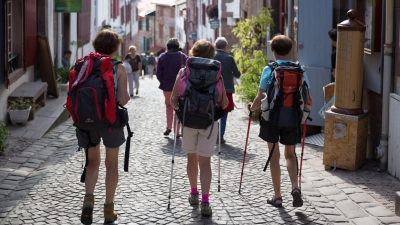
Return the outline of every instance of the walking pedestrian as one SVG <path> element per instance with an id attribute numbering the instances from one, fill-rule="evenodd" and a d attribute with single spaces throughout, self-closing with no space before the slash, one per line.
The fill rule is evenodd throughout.
<path id="1" fill-rule="evenodd" d="M 204 216 L 210 216 L 212 213 L 212 209 L 209 202 L 209 196 L 212 174 L 210 162 L 211 157 L 214 153 L 214 148 L 218 133 L 218 129 L 212 129 L 218 126 L 218 122 L 214 120 L 214 123 L 205 129 L 195 129 L 184 125 L 182 143 L 182 150 L 187 153 L 187 172 L 191 189 L 188 200 L 191 205 L 199 205 L 199 193 L 197 188 L 198 172 L 200 167 L 200 177 L 202 198 L 201 201 L 201 214 Z M 215 49 L 212 43 L 206 40 L 199 40 L 194 45 L 190 52 L 190 56 L 211 59 L 215 56 Z M 178 103 L 180 83 L 179 82 L 182 74 L 182 70 L 180 70 L 172 91 L 171 104 L 175 111 L 179 109 Z M 225 90 L 221 84 L 222 90 L 222 97 L 220 101 L 222 108 L 226 108 L 228 104 L 228 101 Z"/>
<path id="2" fill-rule="evenodd" d="M 270 154 L 272 154 L 270 161 L 270 169 L 274 191 L 274 195 L 266 201 L 267 203 L 277 207 L 282 206 L 281 187 L 281 171 L 279 162 L 280 156 L 278 141 L 284 145 L 284 153 L 286 161 L 287 170 L 290 178 L 292 187 L 291 194 L 293 197 L 293 207 L 299 207 L 303 205 L 303 201 L 299 187 L 297 173 L 297 157 L 295 151 L 295 147 L 300 139 L 300 135 L 299 128 L 300 124 L 287 126 L 275 126 L 271 120 L 266 121 L 262 116 L 260 123 L 260 130 L 259 137 L 263 140 L 267 142 Z M 272 40 L 270 44 L 274 56 L 278 65 L 289 63 L 293 63 L 290 59 L 289 53 L 290 53 L 292 46 L 292 42 L 290 38 L 284 35 L 277 35 Z M 263 71 L 261 77 L 258 92 L 253 102 L 249 104 L 249 110 L 253 111 L 259 108 L 261 104 L 261 100 L 265 97 L 268 82 L 273 79 L 271 77 L 274 67 L 266 66 Z M 305 72 L 303 72 L 304 81 L 309 84 L 307 76 Z M 286 116 L 284 121 L 296 116 Z M 305 70 L 301 67 L 300 67 L 302 71 Z M 281 114 L 282 119 L 284 116 Z"/>
<path id="3" fill-rule="evenodd" d="M 173 119 L 177 117 L 175 117 L 173 108 L 170 103 L 170 100 L 175 80 L 180 69 L 183 68 L 187 58 L 187 56 L 179 50 L 179 43 L 178 39 L 174 38 L 170 38 L 166 43 L 167 51 L 161 54 L 159 57 L 157 65 L 157 73 L 156 71 L 157 78 L 160 83 L 159 87 L 163 92 L 165 98 L 166 112 L 166 117 L 167 125 L 165 130 L 164 135 L 167 136 L 171 133 L 172 129 Z M 175 131 L 178 137 L 180 137 L 179 133 L 180 127 L 178 124 L 178 129 Z"/>
<path id="4" fill-rule="evenodd" d="M 76 128 L 76 134 L 79 146 L 83 148 L 89 147 L 87 153 L 87 161 L 85 183 L 85 195 L 82 209 L 81 220 L 82 224 L 91 224 L 92 220 L 94 203 L 94 192 L 98 177 L 101 160 L 100 147 L 101 138 L 105 147 L 105 161 L 106 173 L 105 186 L 106 190 L 104 208 L 104 213 L 105 223 L 114 222 L 117 218 L 117 214 L 114 210 L 114 200 L 115 192 L 118 182 L 118 156 L 119 148 L 125 141 L 123 127 L 111 129 L 105 128 L 87 131 Z M 92 42 L 92 44 L 96 52 L 102 55 L 106 55 L 113 59 L 117 55 L 122 39 L 119 34 L 108 29 L 106 29 L 99 32 Z M 129 101 L 129 96 L 127 90 L 127 76 L 125 68 L 122 64 L 118 64 L 116 79 L 116 100 L 119 104 L 124 105 Z"/>
<path id="5" fill-rule="evenodd" d="M 139 75 L 142 75 L 142 79 L 144 79 L 145 75 L 147 75 L 147 55 L 144 53 L 142 53 L 141 56 L 142 63 L 142 67 L 143 75 L 141 74 Z"/>
<path id="6" fill-rule="evenodd" d="M 331 54 L 331 61 L 332 73 L 333 79 L 335 78 L 336 62 L 336 56 L 337 38 L 337 29 L 335 28 L 333 29 L 331 29 L 328 33 L 329 36 L 333 47 L 334 47 L 333 52 Z"/>
<path id="7" fill-rule="evenodd" d="M 240 78 L 240 73 L 235 62 L 233 57 L 230 54 L 226 53 L 227 48 L 228 44 L 227 40 L 223 37 L 218 37 L 215 42 L 216 52 L 214 59 L 220 61 L 222 66 L 222 76 L 224 81 L 224 85 L 226 90 L 227 97 L 229 101 L 228 107 L 224 109 L 224 115 L 221 119 L 221 143 L 225 143 L 226 141 L 224 138 L 225 131 L 226 129 L 226 125 L 228 113 L 235 109 L 234 108 L 233 93 L 235 93 L 234 82 L 234 78 Z"/>
<path id="8" fill-rule="evenodd" d="M 148 57 L 147 68 L 148 74 L 151 79 L 153 78 L 154 70 L 156 63 L 156 57 L 155 59 L 154 54 L 155 53 L 151 52 L 149 58 Z"/>
<path id="9" fill-rule="evenodd" d="M 134 93 L 134 89 L 136 89 L 136 93 L 134 94 L 138 95 L 139 91 L 139 76 L 142 76 L 142 62 L 141 57 L 137 54 L 136 53 L 136 47 L 132 45 L 130 46 L 129 47 L 129 52 L 125 57 L 124 61 L 126 61 L 130 63 L 133 72 L 128 74 L 128 79 L 129 93 L 130 97 L 133 97 Z M 133 86 L 133 81 L 135 84 L 135 86 Z"/>

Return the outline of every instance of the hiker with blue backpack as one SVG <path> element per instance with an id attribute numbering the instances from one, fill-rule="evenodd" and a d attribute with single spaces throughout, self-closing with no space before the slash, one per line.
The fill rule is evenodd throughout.
<path id="1" fill-rule="evenodd" d="M 171 104 L 176 111 L 180 121 L 183 127 L 182 146 L 183 151 L 187 153 L 187 172 L 191 189 L 188 200 L 191 205 L 199 205 L 199 191 L 197 185 L 198 174 L 200 169 L 201 197 L 201 214 L 204 216 L 211 216 L 212 212 L 209 199 L 210 188 L 212 175 L 211 166 L 211 158 L 214 154 L 214 149 L 218 133 L 218 124 L 217 120 L 221 118 L 223 114 L 223 109 L 226 108 L 229 102 L 227 98 L 221 74 L 221 66 L 219 61 L 213 60 L 215 53 L 215 49 L 212 43 L 206 40 L 199 40 L 194 45 L 190 52 L 190 56 L 186 61 L 185 68 L 180 70 L 177 77 L 172 91 Z"/>
<path id="2" fill-rule="evenodd" d="M 106 190 L 104 204 L 104 222 L 109 223 L 114 222 L 117 218 L 117 214 L 114 210 L 114 198 L 116 189 L 118 182 L 118 159 L 119 147 L 126 141 L 123 129 L 125 125 L 129 128 L 127 112 L 126 110 L 121 109 L 130 99 L 127 89 L 127 74 L 122 62 L 112 60 L 117 54 L 123 40 L 119 34 L 109 29 L 104 29 L 98 33 L 92 42 L 95 51 L 81 59 L 77 60 L 73 71 L 71 71 L 69 78 L 69 89 L 66 107 L 73 119 L 79 146 L 85 149 L 86 159 L 86 163 L 84 171 L 81 177 L 81 182 L 85 182 L 85 193 L 80 221 L 84 224 L 92 224 L 93 220 L 93 211 L 95 198 L 94 192 L 99 173 L 99 167 L 101 163 L 100 144 L 101 138 L 105 147 L 105 165 L 106 169 L 105 188 Z M 121 108 L 116 106 L 121 104 Z"/>
<path id="3" fill-rule="evenodd" d="M 290 38 L 284 35 L 276 35 L 270 42 L 271 49 L 276 61 L 267 65 L 264 69 L 261 76 L 258 92 L 253 103 L 249 103 L 248 107 L 251 112 L 257 109 L 261 106 L 262 116 L 261 116 L 259 137 L 268 143 L 269 155 L 265 170 L 269 161 L 274 192 L 273 196 L 267 200 L 267 203 L 277 207 L 281 207 L 283 202 L 281 191 L 281 182 L 280 155 L 278 141 L 284 145 L 284 155 L 286 160 L 286 164 L 291 183 L 291 194 L 293 198 L 292 207 L 301 207 L 303 203 L 301 192 L 298 181 L 298 166 L 295 148 L 300 139 L 301 127 L 301 122 L 305 122 L 311 109 L 312 100 L 309 94 L 309 82 L 306 73 L 299 63 L 295 63 L 290 60 L 290 52 L 292 48 L 292 42 Z"/>

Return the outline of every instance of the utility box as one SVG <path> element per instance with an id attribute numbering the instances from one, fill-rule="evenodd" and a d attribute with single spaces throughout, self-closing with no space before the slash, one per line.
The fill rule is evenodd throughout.
<path id="1" fill-rule="evenodd" d="M 333 167 L 349 170 L 356 170 L 365 163 L 366 157 L 369 112 L 364 110 L 364 113 L 359 115 L 347 115 L 333 112 L 329 110 L 325 114 L 324 142 L 323 163 L 326 169 L 329 169 Z"/>

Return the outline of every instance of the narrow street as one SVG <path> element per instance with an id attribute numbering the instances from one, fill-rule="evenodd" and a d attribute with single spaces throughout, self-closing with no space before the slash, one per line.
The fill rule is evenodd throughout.
<path id="1" fill-rule="evenodd" d="M 384 172 L 377 172 L 369 167 L 355 171 L 346 171 L 338 169 L 334 172 L 324 170 L 322 163 L 322 148 L 306 144 L 303 166 L 302 190 L 305 202 L 302 208 L 292 208 L 291 188 L 284 158 L 281 150 L 283 207 L 278 209 L 267 204 L 267 198 L 272 196 L 272 185 L 269 171 L 262 172 L 267 156 L 267 145 L 258 136 L 259 127 L 257 122 L 252 122 L 241 191 L 241 195 L 238 193 L 248 118 L 243 109 L 237 108 L 229 115 L 225 138 L 228 142 L 222 145 L 220 167 L 221 189 L 218 193 L 218 148 L 212 158 L 213 177 L 211 186 L 210 201 L 213 208 L 213 216 L 209 218 L 201 217 L 199 208 L 190 206 L 187 199 L 190 188 L 186 173 L 186 157 L 181 148 L 181 140 L 177 141 L 172 187 L 171 210 L 167 211 L 172 152 L 174 142 L 172 132 L 169 137 L 163 136 L 165 125 L 165 107 L 162 91 L 158 89 L 158 80 L 146 78 L 140 81 L 139 95 L 132 98 L 128 104 L 131 127 L 134 133 L 131 143 L 131 148 L 129 172 L 123 172 L 123 164 L 125 145 L 120 148 L 120 173 L 115 202 L 116 210 L 119 214 L 118 224 L 337 224 L 400 224 L 400 217 L 395 216 L 394 209 L 395 191 L 400 189 L 400 181 Z M 0 224 L 80 224 L 80 216 L 85 187 L 80 181 L 84 159 L 83 152 L 75 152 L 77 148 L 75 129 L 69 119 L 0 167 Z M 103 158 L 95 194 L 94 223 L 103 224 L 103 205 L 105 194 L 104 146 L 101 146 Z M 301 147 L 300 143 L 296 150 L 300 157 Z"/>

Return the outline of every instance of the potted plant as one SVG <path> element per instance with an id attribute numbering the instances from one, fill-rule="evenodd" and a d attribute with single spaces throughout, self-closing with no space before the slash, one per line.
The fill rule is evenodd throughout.
<path id="1" fill-rule="evenodd" d="M 30 111 L 34 105 L 33 101 L 31 99 L 23 97 L 20 97 L 15 100 L 11 101 L 9 101 L 9 106 L 8 110 L 10 117 L 11 121 L 14 125 L 18 125 L 25 124 L 28 120 Z"/>
<path id="2" fill-rule="evenodd" d="M 271 17 L 271 10 L 265 9 L 258 15 L 254 16 L 250 19 L 246 19 L 237 23 L 232 32 L 240 42 L 240 46 L 236 45 L 233 46 L 233 51 L 234 57 L 239 69 L 243 74 L 240 79 L 240 86 L 236 89 L 240 99 L 246 106 L 249 102 L 253 101 L 257 94 L 260 81 L 261 74 L 264 68 L 268 63 L 263 51 L 266 47 L 265 38 L 268 27 L 273 25 L 273 21 Z M 261 112 L 260 110 L 256 110 L 253 114 L 253 119 L 258 119 Z M 247 111 L 247 107 L 244 107 Z"/>
<path id="3" fill-rule="evenodd" d="M 68 87 L 68 85 L 70 70 L 73 68 L 69 69 L 64 67 L 59 67 L 61 68 L 57 68 L 56 71 L 58 84 L 61 91 L 67 91 Z"/>

